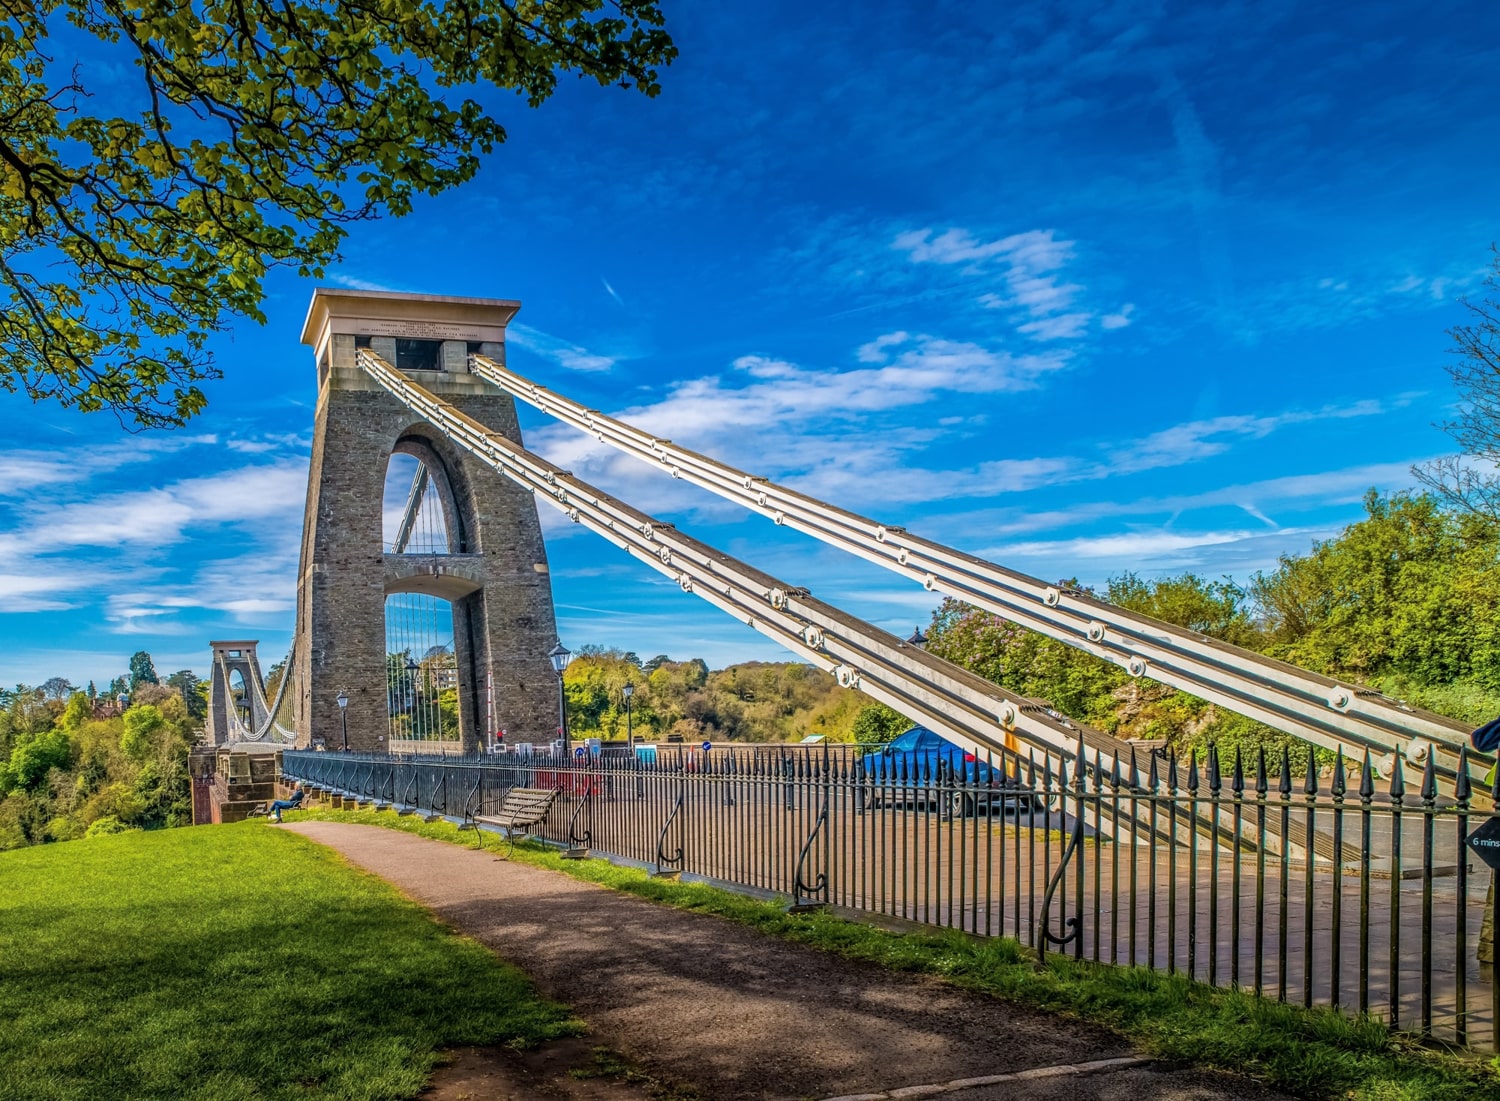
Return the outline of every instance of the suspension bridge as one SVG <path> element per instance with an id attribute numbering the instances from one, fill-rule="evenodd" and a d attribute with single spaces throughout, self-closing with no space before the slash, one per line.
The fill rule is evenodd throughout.
<path id="1" fill-rule="evenodd" d="M 1493 1045 L 1494 993 L 1473 956 L 1485 907 L 1463 843 L 1492 808 L 1491 757 L 1472 751 L 1465 726 L 1362 687 L 1259 655 L 1023 574 L 728 465 L 557 394 L 507 368 L 504 335 L 519 302 L 321 289 L 314 294 L 301 340 L 313 349 L 318 389 L 292 648 L 268 690 L 252 642 L 214 642 L 208 738 L 215 745 L 280 747 L 285 774 L 313 782 L 327 798 L 446 815 L 473 826 L 512 789 L 538 787 L 561 793 L 539 836 L 728 882 L 985 933 L 999 932 L 1092 958 L 1146 963 L 1286 997 L 1373 1009 L 1467 1043 L 1479 1021 Z M 912 771 L 838 754 L 725 752 L 574 760 L 566 743 L 548 760 L 494 756 L 494 739 L 556 746 L 558 677 L 547 657 L 558 641 L 538 507 L 547 506 L 790 652 L 964 749 L 964 766 Z M 1173 762 L 985 680 L 591 485 L 524 447 L 515 408 L 519 401 L 634 459 L 880 567 L 931 593 L 958 598 L 1149 679 L 1171 685 L 1338 755 L 1331 775 L 1307 758 Z M 1371 986 L 1372 954 L 1384 953 L 1385 978 Z"/>

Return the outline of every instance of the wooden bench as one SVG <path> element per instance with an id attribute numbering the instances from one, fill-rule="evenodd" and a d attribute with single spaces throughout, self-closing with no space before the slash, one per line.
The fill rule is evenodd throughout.
<path id="1" fill-rule="evenodd" d="M 558 794 L 556 790 L 546 789 L 512 788 L 502 799 L 499 806 L 492 812 L 486 814 L 476 813 L 472 820 L 476 826 L 480 824 L 499 828 L 513 849 L 517 830 L 524 835 L 544 820 Z"/>

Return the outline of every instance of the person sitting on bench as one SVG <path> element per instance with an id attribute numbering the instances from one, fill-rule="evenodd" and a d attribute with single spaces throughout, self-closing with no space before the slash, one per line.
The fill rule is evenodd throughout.
<path id="1" fill-rule="evenodd" d="M 296 783 L 291 798 L 286 800 L 275 800 L 270 806 L 267 813 L 269 818 L 279 824 L 282 820 L 281 814 L 283 810 L 297 809 L 303 801 L 305 793 L 300 783 Z"/>

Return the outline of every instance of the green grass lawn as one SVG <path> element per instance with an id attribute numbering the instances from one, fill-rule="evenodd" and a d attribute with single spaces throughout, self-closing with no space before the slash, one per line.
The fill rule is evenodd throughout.
<path id="1" fill-rule="evenodd" d="M 357 1101 L 413 1097 L 445 1046 L 508 1042 L 522 1047 L 581 1030 L 563 1008 L 541 1001 L 523 975 L 471 940 L 456 935 L 381 881 L 351 868 L 329 851 L 257 821 L 236 825 L 126 834 L 0 854 L 0 1098 L 4 1101 L 106 1101 L 113 1098 L 220 1101 L 333 1098 Z"/>
<path id="2" fill-rule="evenodd" d="M 1378 1019 L 1351 1017 L 1327 1008 L 1308 1010 L 1142 968 L 1092 964 L 1050 954 L 1042 966 L 1012 938 L 977 939 L 955 932 L 894 933 L 827 914 L 788 914 L 783 903 L 764 902 L 709 886 L 651 878 L 642 871 L 595 860 L 565 861 L 555 850 L 524 844 L 516 846 L 515 858 L 668 905 L 718 915 L 776 936 L 895 969 L 936 975 L 959 986 L 1110 1026 L 1129 1037 L 1146 1053 L 1172 1063 L 1220 1069 L 1243 1074 L 1305 1098 L 1355 1098 L 1364 1101 L 1474 1101 L 1500 1099 L 1500 1060 L 1450 1055 L 1391 1032 Z M 314 810 L 295 817 L 369 823 L 473 847 L 502 848 L 503 840 L 493 833 L 460 832 L 451 824 L 370 811 L 354 813 Z"/>

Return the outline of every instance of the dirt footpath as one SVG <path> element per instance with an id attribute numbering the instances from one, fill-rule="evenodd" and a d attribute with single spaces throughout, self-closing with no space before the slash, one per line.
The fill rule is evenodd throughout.
<path id="1" fill-rule="evenodd" d="M 589 1024 L 590 1042 L 610 1047 L 651 1076 L 689 1088 L 707 1101 L 845 1098 L 940 1096 L 965 1101 L 991 1097 L 1097 1099 L 1167 1097 L 1185 1101 L 1277 1097 L 1248 1085 L 1190 1073 L 1166 1074 L 1122 1062 L 1134 1055 L 1128 1043 L 1108 1031 L 949 987 L 927 977 L 896 973 L 771 938 L 722 919 L 680 911 L 482 852 L 376 827 L 308 821 L 285 827 L 331 847 L 430 908 L 439 918 L 482 942 L 530 975 L 545 995 L 569 1005 Z M 1084 1075 L 1035 1076 L 1016 1072 L 1122 1059 Z"/>

